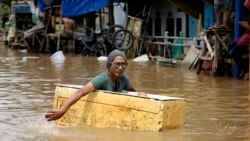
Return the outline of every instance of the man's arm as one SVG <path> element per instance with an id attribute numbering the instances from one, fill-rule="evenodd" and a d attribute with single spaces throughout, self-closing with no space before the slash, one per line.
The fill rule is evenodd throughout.
<path id="1" fill-rule="evenodd" d="M 94 90 L 95 90 L 94 85 L 93 86 L 92 82 L 90 82 L 88 83 L 74 94 L 65 102 L 61 109 L 57 110 L 53 110 L 49 111 L 46 113 L 45 118 L 49 121 L 56 120 L 62 117 L 71 106 L 75 103 L 82 97 L 86 95 L 90 92 Z"/>
<path id="2" fill-rule="evenodd" d="M 131 87 L 131 91 L 133 91 L 138 93 L 138 97 L 139 96 L 147 97 L 147 94 L 144 92 L 138 92 L 136 90 L 132 85 Z"/>

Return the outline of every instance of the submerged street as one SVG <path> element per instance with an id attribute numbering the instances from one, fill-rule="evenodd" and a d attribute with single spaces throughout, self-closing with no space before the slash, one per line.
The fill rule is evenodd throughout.
<path id="1" fill-rule="evenodd" d="M 186 118 L 184 126 L 181 128 L 158 132 L 147 132 L 116 129 L 104 129 L 85 127 L 60 127 L 51 122 L 47 122 L 44 116 L 46 111 L 52 109 L 56 84 L 60 83 L 65 84 L 73 84 L 82 85 L 86 83 L 99 73 L 106 70 L 106 63 L 98 61 L 96 57 L 89 57 L 78 55 L 72 53 L 64 54 L 67 60 L 62 64 L 52 64 L 49 54 L 39 54 L 22 52 L 5 47 L 1 44 L 0 49 L 0 104 L 1 110 L 0 123 L 0 139 L 3 141 L 202 141 L 250 141 L 250 114 L 249 89 L 249 81 L 237 80 L 230 77 L 213 77 L 206 74 L 198 74 L 180 66 L 175 67 L 158 65 L 151 60 L 144 63 L 137 63 L 129 60 L 126 72 L 136 89 L 147 93 L 185 98 L 187 102 L 186 109 Z"/>

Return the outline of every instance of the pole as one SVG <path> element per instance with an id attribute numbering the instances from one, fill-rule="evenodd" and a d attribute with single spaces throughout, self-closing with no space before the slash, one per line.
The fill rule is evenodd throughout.
<path id="1" fill-rule="evenodd" d="M 241 36 L 242 32 L 241 26 L 237 23 L 241 20 L 241 16 L 243 12 L 242 10 L 243 8 L 242 9 L 243 4 L 243 0 L 235 0 L 235 21 L 234 32 L 235 30 L 234 36 L 234 40 L 235 40 L 239 37 Z M 233 68 L 233 77 L 237 79 L 238 79 L 239 73 L 240 75 L 240 70 L 237 64 L 234 63 Z"/>
<path id="2" fill-rule="evenodd" d="M 109 26 L 112 26 L 114 23 L 113 10 L 113 3 L 111 2 L 109 2 L 109 13 L 108 11 L 109 15 Z"/>

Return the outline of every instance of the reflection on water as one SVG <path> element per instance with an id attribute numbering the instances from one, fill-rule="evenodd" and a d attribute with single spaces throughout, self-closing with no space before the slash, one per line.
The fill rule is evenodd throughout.
<path id="1" fill-rule="evenodd" d="M 105 62 L 100 62 L 94 57 L 85 57 L 72 54 L 65 54 L 66 60 L 62 63 L 52 63 L 48 54 L 41 54 L 25 53 L 10 49 L 0 46 L 0 122 L 0 139 L 4 141 L 82 141 L 86 140 L 91 141 L 154 141 L 161 141 L 165 140 L 176 141 L 209 141 L 213 140 L 234 141 L 239 140 L 250 141 L 250 122 L 248 94 L 249 94 L 249 83 L 240 80 L 236 80 L 226 77 L 213 77 L 202 74 L 198 75 L 186 69 L 179 66 L 174 68 L 173 67 L 157 65 L 151 61 L 144 63 L 137 63 L 129 60 L 129 65 L 126 72 L 130 78 L 134 86 L 140 91 L 151 93 L 185 98 L 187 102 L 186 122 L 183 128 L 160 132 L 151 132 L 129 131 L 117 129 L 103 129 L 76 127 L 60 127 L 51 122 L 47 122 L 44 117 L 45 112 L 52 108 L 55 87 L 57 83 L 74 84 L 85 84 L 97 74 L 105 70 L 106 66 Z"/>

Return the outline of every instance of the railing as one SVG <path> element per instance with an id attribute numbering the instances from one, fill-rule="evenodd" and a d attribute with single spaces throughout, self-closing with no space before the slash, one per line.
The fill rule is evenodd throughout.
<path id="1" fill-rule="evenodd" d="M 164 36 L 149 36 L 147 37 L 153 39 L 151 40 L 157 39 L 155 40 L 160 39 L 164 40 L 161 42 L 157 42 L 157 41 L 151 43 L 155 45 L 159 45 L 163 47 L 164 47 L 164 58 L 166 58 L 166 49 L 168 49 L 168 53 L 170 53 L 167 55 L 171 56 L 171 54 L 169 50 L 170 50 L 170 46 L 173 47 L 177 46 L 188 47 L 195 46 L 197 48 L 202 48 L 204 45 L 204 34 L 201 35 L 201 37 L 187 38 L 189 37 L 182 37 L 170 36 L 168 35 L 168 31 L 166 31 Z M 169 41 L 172 40 L 178 40 L 176 39 L 186 40 L 193 41 L 189 43 L 177 44 L 176 43 Z"/>

